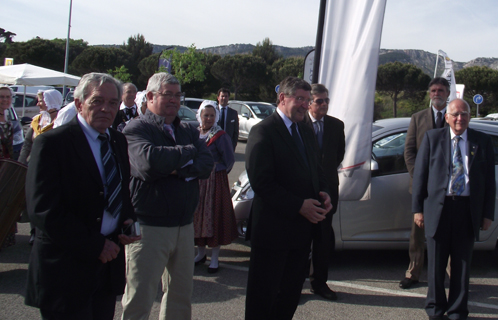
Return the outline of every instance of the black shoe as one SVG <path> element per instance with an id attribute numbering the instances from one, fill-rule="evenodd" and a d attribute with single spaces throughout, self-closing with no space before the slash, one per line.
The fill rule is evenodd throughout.
<path id="1" fill-rule="evenodd" d="M 324 298 L 328 300 L 334 301 L 337 300 L 337 296 L 335 292 L 332 290 L 326 285 L 319 288 L 311 288 L 310 291 L 315 294 L 319 295 Z"/>
<path id="2" fill-rule="evenodd" d="M 208 267 L 208 273 L 213 274 L 218 272 L 219 268 L 219 267 L 214 268 L 210 267 Z"/>
<path id="3" fill-rule="evenodd" d="M 200 260 L 194 263 L 195 266 L 197 266 L 205 263 L 207 259 L 207 255 L 203 255 L 205 256 Z"/>
<path id="4" fill-rule="evenodd" d="M 404 279 L 400 281 L 399 286 L 399 287 L 403 289 L 407 289 L 411 287 L 413 285 L 419 282 L 420 281 L 408 278 L 404 278 Z"/>

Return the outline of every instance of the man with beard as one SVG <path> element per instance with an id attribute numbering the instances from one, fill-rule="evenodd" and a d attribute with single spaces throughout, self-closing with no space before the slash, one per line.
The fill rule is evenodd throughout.
<path id="1" fill-rule="evenodd" d="M 431 107 L 416 113 L 412 115 L 406 139 L 404 155 L 406 166 L 410 174 L 410 183 L 409 190 L 411 191 L 416 156 L 424 136 L 427 131 L 432 129 L 441 128 L 447 126 L 445 118 L 447 100 L 450 93 L 450 86 L 448 81 L 443 78 L 439 77 L 433 79 L 429 84 L 429 93 L 431 101 Z M 404 278 L 400 281 L 399 286 L 404 289 L 408 289 L 414 284 L 418 283 L 421 272 L 424 262 L 425 240 L 424 229 L 418 226 L 413 222 L 410 238 L 409 249 L 410 262 Z"/>

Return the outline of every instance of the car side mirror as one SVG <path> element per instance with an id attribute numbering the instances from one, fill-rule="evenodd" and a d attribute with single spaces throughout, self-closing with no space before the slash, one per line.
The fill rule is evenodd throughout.
<path id="1" fill-rule="evenodd" d="M 379 175 L 379 166 L 377 161 L 373 159 L 372 158 L 370 164 L 371 176 L 373 177 Z"/>
<path id="2" fill-rule="evenodd" d="M 242 116 L 248 119 L 249 119 L 249 114 L 247 113 L 243 113 Z"/>

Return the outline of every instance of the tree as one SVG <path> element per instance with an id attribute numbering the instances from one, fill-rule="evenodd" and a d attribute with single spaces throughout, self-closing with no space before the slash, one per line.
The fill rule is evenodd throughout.
<path id="1" fill-rule="evenodd" d="M 268 66 L 272 66 L 274 62 L 282 58 L 282 55 L 278 53 L 269 38 L 267 36 L 262 42 L 258 42 L 254 48 L 252 54 L 257 57 L 261 57 Z"/>
<path id="2" fill-rule="evenodd" d="M 430 77 L 419 68 L 410 64 L 405 64 L 398 62 L 383 64 L 378 69 L 376 87 L 377 91 L 387 94 L 390 96 L 393 102 L 393 117 L 397 117 L 397 103 L 401 93 L 410 98 L 422 99 L 427 89 L 427 86 L 430 81 Z"/>
<path id="3" fill-rule="evenodd" d="M 4 38 L 3 39 L 3 42 L 7 44 L 9 44 L 13 43 L 13 42 L 12 38 L 17 35 L 16 34 L 6 30 L 2 28 L 0 28 L 0 39 Z"/>
<path id="4" fill-rule="evenodd" d="M 81 54 L 76 57 L 71 66 L 80 75 L 82 75 L 91 72 L 106 72 L 110 69 L 114 69 L 123 65 L 127 65 L 130 55 L 128 52 L 122 49 L 109 47 L 101 47 L 93 46 L 84 50 Z"/>
<path id="5" fill-rule="evenodd" d="M 153 48 L 152 44 L 146 41 L 143 35 L 137 34 L 136 36 L 132 36 L 128 38 L 127 43 L 122 45 L 121 48 L 129 53 L 130 55 L 126 64 L 125 65 L 129 71 L 131 75 L 132 82 L 138 87 L 145 87 L 146 83 L 148 79 L 144 79 L 140 76 L 141 72 L 138 66 L 141 61 L 145 58 L 150 56 L 153 52 Z"/>
<path id="6" fill-rule="evenodd" d="M 216 95 L 217 90 L 222 86 L 221 82 L 212 75 L 211 71 L 212 67 L 221 57 L 220 55 L 206 54 L 202 54 L 201 62 L 205 67 L 204 73 L 205 79 L 204 81 L 195 80 L 185 84 L 181 87 L 188 97 L 206 98 L 207 99 L 212 98 L 211 95 Z"/>
<path id="7" fill-rule="evenodd" d="M 107 73 L 111 74 L 113 77 L 123 82 L 124 83 L 131 82 L 131 76 L 128 72 L 128 69 L 123 65 L 120 67 L 116 67 L 113 69 L 109 69 Z"/>
<path id="8" fill-rule="evenodd" d="M 142 83 L 145 85 L 137 86 L 140 89 L 144 89 L 146 88 L 146 84 L 151 76 L 158 71 L 158 60 L 160 56 L 160 53 L 155 53 L 141 60 L 138 65 L 138 68 L 140 72 L 139 79 L 138 83 Z"/>
<path id="9" fill-rule="evenodd" d="M 238 54 L 231 56 L 225 56 L 213 64 L 211 71 L 214 77 L 221 81 L 223 85 L 228 85 L 234 94 L 234 98 L 237 99 L 237 96 L 241 91 L 250 96 L 257 97 L 257 93 L 260 83 L 264 82 L 266 74 L 266 64 L 262 58 L 249 55 L 243 55 Z"/>
<path id="10" fill-rule="evenodd" d="M 180 53 L 177 49 L 164 51 L 161 55 L 161 57 L 168 59 L 171 57 L 172 72 L 171 73 L 176 76 L 176 77 L 182 85 L 189 83 L 193 81 L 204 81 L 205 79 L 204 70 L 205 72 L 205 66 L 202 62 L 203 58 L 203 53 L 195 51 L 197 50 L 193 43 L 184 53 Z"/>
<path id="11" fill-rule="evenodd" d="M 455 73 L 456 82 L 465 85 L 464 97 L 469 102 L 471 102 L 474 95 L 479 94 L 483 96 L 484 100 L 480 107 L 480 113 L 485 114 L 489 113 L 498 107 L 498 71 L 487 67 L 475 66 L 462 69 L 456 72 Z"/>

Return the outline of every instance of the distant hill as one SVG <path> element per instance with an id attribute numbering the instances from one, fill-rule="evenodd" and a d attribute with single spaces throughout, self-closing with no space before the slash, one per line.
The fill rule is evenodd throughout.
<path id="1" fill-rule="evenodd" d="M 428 75 L 433 76 L 436 62 L 436 54 L 421 50 L 409 49 L 410 50 L 388 49 L 381 49 L 379 57 L 379 65 L 397 61 L 404 63 L 409 63 L 415 65 L 420 68 Z M 251 44 L 230 44 L 230 45 L 211 47 L 199 49 L 201 52 L 216 54 L 223 56 L 227 55 L 242 54 L 250 54 L 255 46 Z M 463 68 L 474 66 L 486 66 L 498 71 L 498 58 L 487 58 L 479 57 L 467 62 L 460 62 L 454 61 L 454 70 L 457 71 Z M 313 46 L 294 48 L 274 45 L 276 49 L 283 57 L 287 58 L 293 56 L 305 57 L 307 53 L 313 49 Z M 157 53 L 172 47 L 176 48 L 181 52 L 187 51 L 187 47 L 170 45 L 159 45 L 153 44 L 153 53 Z M 441 74 L 444 67 L 443 59 L 439 59 L 438 74 Z M 104 45 L 117 47 L 120 45 Z"/>

